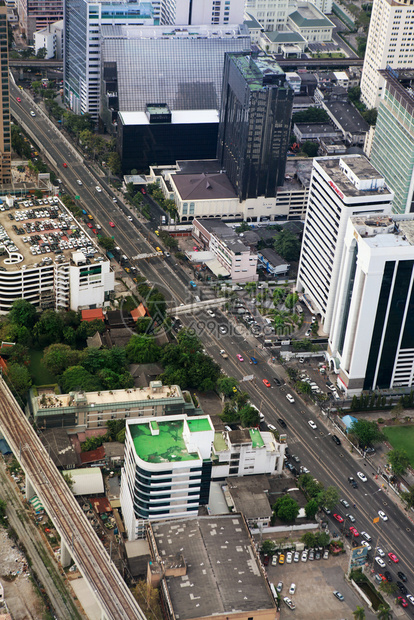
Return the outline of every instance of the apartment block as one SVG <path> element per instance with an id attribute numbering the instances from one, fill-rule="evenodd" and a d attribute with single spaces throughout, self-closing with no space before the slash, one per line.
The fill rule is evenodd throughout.
<path id="1" fill-rule="evenodd" d="M 63 18 L 64 10 L 64 4 L 63 0 L 18 0 L 17 6 L 18 6 L 19 23 L 20 31 L 26 35 L 27 43 L 34 44 L 34 33 Z"/>
<path id="2" fill-rule="evenodd" d="M 8 44 L 7 6 L 0 6 L 0 59 L 1 81 L 0 125 L 0 185 L 7 185 L 11 183 L 11 144 L 10 111 L 9 84 Z"/>

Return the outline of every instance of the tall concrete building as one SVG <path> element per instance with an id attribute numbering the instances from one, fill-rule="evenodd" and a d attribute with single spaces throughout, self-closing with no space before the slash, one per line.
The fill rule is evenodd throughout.
<path id="1" fill-rule="evenodd" d="M 391 213 L 393 194 L 386 186 L 384 178 L 368 161 L 365 157 L 357 155 L 350 155 L 339 157 L 314 159 L 306 218 L 298 273 L 297 286 L 298 291 L 303 293 L 308 306 L 316 313 L 321 315 L 325 333 L 330 333 L 335 306 L 345 233 L 349 218 L 362 214 L 382 215 Z"/>
<path id="2" fill-rule="evenodd" d="M 134 25 L 141 26 L 154 24 L 154 11 L 151 3 L 138 3 L 119 0 L 103 0 L 99 1 L 87 0 L 65 0 L 64 70 L 64 95 L 66 103 L 72 111 L 79 114 L 90 113 L 94 120 L 98 121 L 100 102 L 101 76 L 101 30 L 103 25 Z"/>
<path id="3" fill-rule="evenodd" d="M 243 23 L 244 17 L 244 0 L 200 0 L 196 2 L 192 0 L 163 0 L 161 3 L 161 24 L 166 25 L 220 25 L 239 24 Z"/>
<path id="4" fill-rule="evenodd" d="M 358 395 L 364 390 L 403 388 L 410 389 L 414 383 L 414 215 L 396 216 L 361 215 L 348 220 L 341 256 L 335 308 L 329 341 L 328 354 L 331 367 L 338 372 L 338 386 L 349 396 Z"/>
<path id="5" fill-rule="evenodd" d="M 384 78 L 378 70 L 384 70 L 388 67 L 395 69 L 412 68 L 414 63 L 414 39 L 412 35 L 414 26 L 414 4 L 401 0 L 374 0 L 373 5 L 361 81 L 361 100 L 370 108 L 377 108 L 379 104 L 379 99 L 384 89 L 385 83 Z"/>
<path id="6" fill-rule="evenodd" d="M 7 6 L 0 6 L 0 56 L 1 78 L 1 95 L 0 110 L 0 185 L 6 185 L 11 183 L 11 142 L 9 86 L 8 44 Z"/>
<path id="7" fill-rule="evenodd" d="M 32 44 L 34 41 L 34 33 L 38 30 L 45 28 L 49 25 L 63 18 L 63 0 L 18 0 L 17 4 L 19 19 L 20 31 L 26 35 L 28 43 Z"/>
<path id="8" fill-rule="evenodd" d="M 371 162 L 383 176 L 395 194 L 393 205 L 393 213 L 405 213 L 414 212 L 414 98 L 412 90 L 412 86 L 414 79 L 414 69 L 397 71 L 389 70 L 381 72 L 381 76 L 384 80 L 384 89 L 378 110 L 378 117 L 371 149 Z"/>
<path id="9" fill-rule="evenodd" d="M 258 56 L 249 52 L 226 54 L 224 69 L 217 154 L 217 158 L 235 189 L 240 201 L 260 196 L 271 197 L 276 196 L 278 186 L 283 185 L 288 147 L 293 98 L 293 91 L 285 80 L 285 74 L 276 61 L 268 56 Z"/>

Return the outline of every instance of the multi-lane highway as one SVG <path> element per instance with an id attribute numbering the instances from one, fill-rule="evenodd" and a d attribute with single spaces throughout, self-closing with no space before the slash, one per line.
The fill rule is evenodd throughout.
<path id="1" fill-rule="evenodd" d="M 269 358 L 249 332 L 228 321 L 228 316 L 217 310 L 215 320 L 203 312 L 180 317 L 186 326 L 194 327 L 202 339 L 209 354 L 220 363 L 226 373 L 239 379 L 254 373 L 256 381 L 243 383 L 252 400 L 263 413 L 267 422 L 277 426 L 279 416 L 286 421 L 290 451 L 299 457 L 303 465 L 326 486 L 333 485 L 339 489 L 340 497 L 346 499 L 352 506 L 347 510 L 339 504 L 337 512 L 344 517 L 350 511 L 356 519 L 355 527 L 371 534 L 373 548 L 378 544 L 385 552 L 395 552 L 400 561 L 397 565 L 386 566 L 395 577 L 397 570 L 402 570 L 408 577 L 407 590 L 414 595 L 414 524 L 390 499 L 388 492 L 380 486 L 380 480 L 375 480 L 373 468 L 362 458 L 351 454 L 344 446 L 337 446 L 332 440 L 333 429 L 323 416 L 315 416 L 295 393 L 295 404 L 289 403 L 286 398 L 286 387 L 277 388 L 272 379 L 277 373 L 277 367 L 269 363 Z M 131 257 L 144 252 L 153 252 L 158 240 L 133 217 L 133 222 L 127 220 L 125 214 L 126 207 L 115 204 L 112 200 L 112 191 L 102 179 L 98 184 L 95 176 L 62 143 L 47 119 L 39 115 L 30 117 L 30 105 L 24 98 L 19 105 L 14 98 L 20 94 L 17 88 L 12 87 L 12 111 L 29 123 L 37 139 L 56 162 L 58 174 L 64 181 L 64 185 L 80 196 L 81 202 L 103 227 L 107 235 L 113 235 L 122 252 Z M 172 306 L 188 303 L 193 298 L 188 284 L 191 277 L 171 259 L 156 258 L 150 261 L 141 261 L 138 265 L 141 272 L 166 295 Z M 363 471 L 369 480 L 365 483 L 360 481 L 356 490 L 348 483 L 348 476 L 356 477 L 357 471 Z M 237 352 L 246 359 L 253 354 L 260 362 L 255 366 L 237 360 Z M 372 523 L 380 509 L 390 517 L 387 522 Z M 225 349 L 230 357 L 226 360 L 220 358 L 219 349 Z M 339 531 L 339 524 L 330 517 L 332 531 Z M 228 333 L 224 336 L 219 329 L 220 324 L 228 326 Z M 312 418 L 319 427 L 314 431 L 307 422 Z M 266 388 L 262 379 L 268 379 L 273 387 Z M 105 190 L 99 193 L 95 188 L 99 184 Z M 413 614 L 414 606 L 410 605 L 408 612 Z M 110 228 L 109 221 L 115 222 L 115 228 Z M 77 185 L 76 179 L 82 180 L 82 186 Z"/>

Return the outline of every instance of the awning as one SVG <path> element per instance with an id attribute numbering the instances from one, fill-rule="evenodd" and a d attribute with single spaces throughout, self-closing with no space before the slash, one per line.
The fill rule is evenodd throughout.
<path id="1" fill-rule="evenodd" d="M 230 277 L 230 276 L 229 272 L 225 269 L 217 259 L 213 259 L 213 260 L 207 262 L 206 264 L 207 268 L 211 270 L 213 274 L 217 276 Z"/>

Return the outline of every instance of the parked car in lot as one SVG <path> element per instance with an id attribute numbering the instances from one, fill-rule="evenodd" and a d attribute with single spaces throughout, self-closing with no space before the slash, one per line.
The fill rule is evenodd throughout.
<path id="1" fill-rule="evenodd" d="M 293 557 L 293 556 L 292 552 L 287 552 L 286 557 L 286 563 L 292 563 Z"/>
<path id="2" fill-rule="evenodd" d="M 278 561 L 277 555 L 273 555 L 272 560 L 272 566 L 276 566 L 277 564 L 277 559 Z"/>
<path id="3" fill-rule="evenodd" d="M 308 554 L 306 550 L 305 549 L 302 553 L 301 557 L 301 561 L 304 562 L 306 562 L 308 558 Z"/>
<path id="4" fill-rule="evenodd" d="M 281 592 L 283 588 L 283 582 L 278 582 L 278 585 L 277 583 L 276 589 L 277 593 L 281 593 Z"/>
<path id="5" fill-rule="evenodd" d="M 299 562 L 300 556 L 299 552 L 295 552 L 294 555 L 294 562 Z"/>
<path id="6" fill-rule="evenodd" d="M 294 595 L 296 590 L 296 584 L 294 583 L 292 583 L 290 587 L 289 592 L 290 595 Z"/>
<path id="7" fill-rule="evenodd" d="M 292 610 L 296 609 L 295 608 L 295 605 L 292 600 L 288 597 L 284 597 L 283 602 Z"/>
<path id="8" fill-rule="evenodd" d="M 344 601 L 344 597 L 339 591 L 335 590 L 334 592 L 333 590 L 333 594 L 338 600 L 343 601 Z"/>

